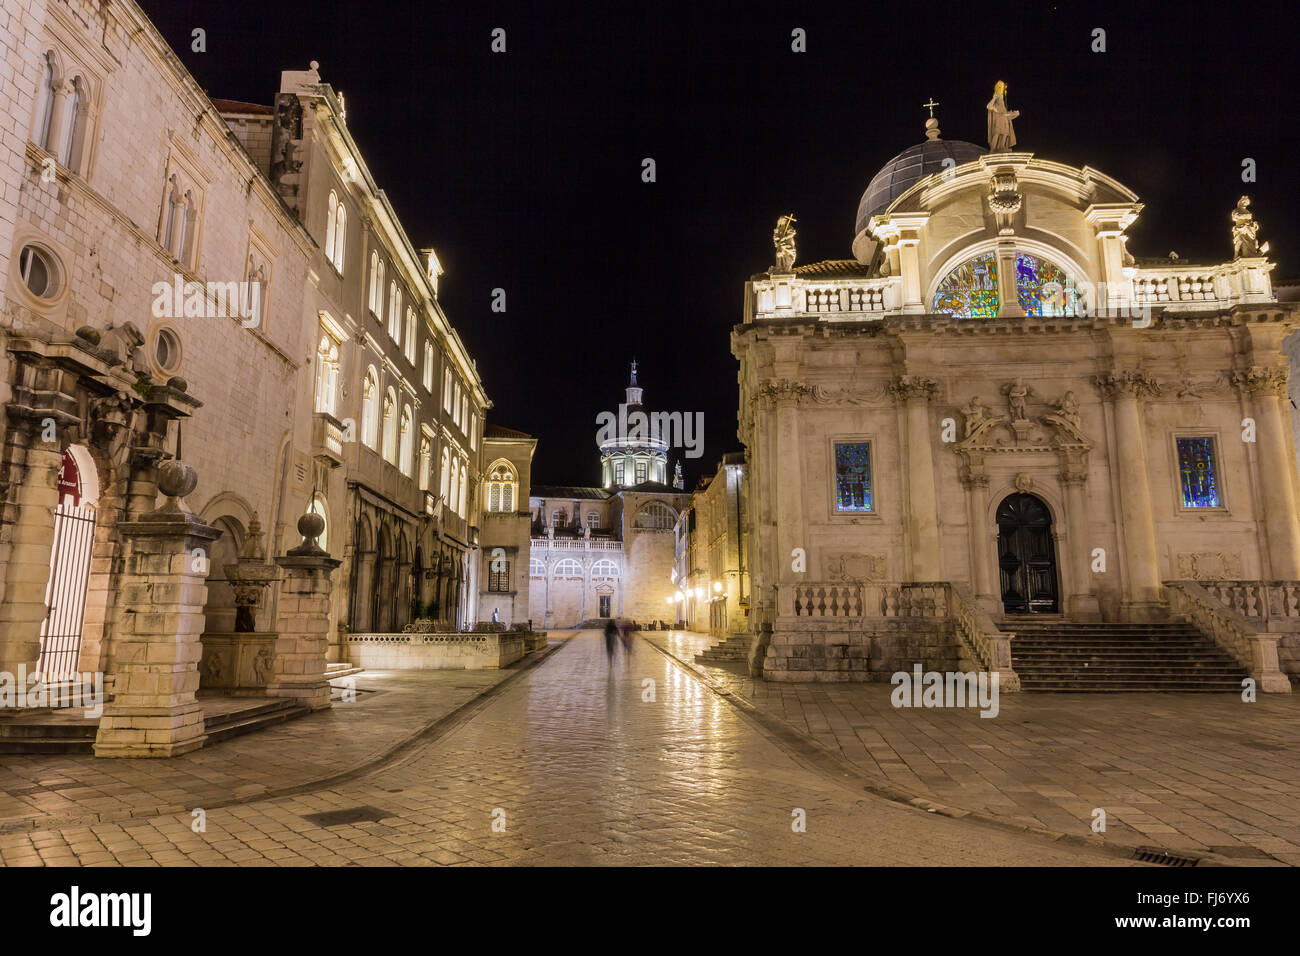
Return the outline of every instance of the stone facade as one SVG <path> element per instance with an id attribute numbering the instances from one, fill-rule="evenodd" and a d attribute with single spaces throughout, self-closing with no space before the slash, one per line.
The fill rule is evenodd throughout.
<path id="1" fill-rule="evenodd" d="M 748 453 L 747 497 L 753 504 L 753 633 L 768 663 L 806 658 L 778 648 L 813 647 L 816 627 L 793 611 L 800 586 L 860 587 L 869 583 L 956 582 L 950 614 L 1010 623 L 1020 610 L 1054 611 L 1080 621 L 1156 620 L 1170 613 L 1163 582 L 1189 574 L 1291 580 L 1300 576 L 1295 447 L 1285 408 L 1287 359 L 1282 342 L 1295 326 L 1295 310 L 1274 295 L 1264 257 L 1197 265 L 1138 261 L 1127 253 L 1125 232 L 1142 208 L 1135 195 L 1108 176 L 1019 153 L 989 153 L 924 177 L 863 217 L 854 258 L 772 271 L 747 283 L 745 320 L 733 330 L 732 349 L 740 364 L 740 433 Z M 855 611 L 866 633 L 876 634 L 879 612 L 870 601 Z M 986 650 L 998 644 L 996 625 L 972 639 Z M 1035 537 L 1021 554 L 1019 528 Z M 1186 439 L 1204 452 L 1194 466 Z"/>
<path id="2" fill-rule="evenodd" d="M 728 453 L 719 463 L 716 473 L 701 480 L 676 525 L 676 581 L 681 600 L 677 602 L 677 620 L 690 630 L 722 637 L 748 633 L 749 590 L 747 504 L 744 498 L 744 454 Z"/>
<path id="3" fill-rule="evenodd" d="M 477 578 L 480 583 L 477 604 L 479 621 L 496 621 L 509 626 L 529 621 L 530 587 L 529 565 L 531 516 L 524 506 L 530 497 L 532 459 L 538 443 L 535 438 L 502 426 L 490 425 L 485 432 L 483 442 L 484 478 L 482 489 L 480 545 L 477 554 L 479 564 Z"/>

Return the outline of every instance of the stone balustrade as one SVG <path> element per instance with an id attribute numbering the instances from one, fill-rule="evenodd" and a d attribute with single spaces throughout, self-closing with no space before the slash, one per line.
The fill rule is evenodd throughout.
<path id="1" fill-rule="evenodd" d="M 1131 269 L 1134 301 L 1141 306 L 1166 306 L 1181 311 L 1204 309 L 1217 309 L 1240 302 L 1267 301 L 1272 295 L 1267 266 L 1262 260 L 1236 260 L 1232 262 L 1209 266 L 1182 266 L 1173 264 Z"/>
<path id="2" fill-rule="evenodd" d="M 803 314 L 844 314 L 846 318 L 871 313 L 880 314 L 898 307 L 901 302 L 902 280 L 898 277 L 867 279 L 861 277 L 840 279 L 807 279 L 782 277 L 775 280 L 760 280 L 753 283 L 753 316 L 759 318 Z"/>
<path id="3" fill-rule="evenodd" d="M 1300 581 L 1215 581 L 1201 581 L 1202 587 L 1223 605 L 1258 623 L 1263 623 L 1266 631 L 1300 630 Z"/>
<path id="4" fill-rule="evenodd" d="M 1019 677 L 1012 668 L 1011 647 L 1014 632 L 1002 632 L 966 587 L 959 584 L 950 584 L 948 588 L 949 614 L 955 621 L 958 636 L 982 669 L 999 675 L 1000 692 L 1016 692 L 1021 690 Z"/>
<path id="5" fill-rule="evenodd" d="M 575 550 L 598 551 L 623 551 L 623 542 L 599 539 L 575 538 L 531 538 L 531 548 L 532 552 L 543 551 L 570 551 Z"/>
<path id="6" fill-rule="evenodd" d="M 347 639 L 348 657 L 353 665 L 371 669 L 498 669 L 509 665 L 546 644 L 545 632 L 504 631 L 468 633 L 391 633 L 371 632 L 350 634 Z"/>
<path id="7" fill-rule="evenodd" d="M 1278 648 L 1280 635 L 1260 630 L 1253 619 L 1227 605 L 1198 582 L 1184 580 L 1163 582 L 1171 613 L 1188 621 L 1230 653 L 1248 672 L 1261 692 L 1288 693 L 1292 690 L 1289 678 L 1280 668 Z"/>

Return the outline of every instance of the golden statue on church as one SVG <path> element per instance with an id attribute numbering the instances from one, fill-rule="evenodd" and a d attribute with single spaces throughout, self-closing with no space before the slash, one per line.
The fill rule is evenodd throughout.
<path id="1" fill-rule="evenodd" d="M 1007 85 L 1004 81 L 998 81 L 995 86 L 993 97 L 986 106 L 988 117 L 988 139 L 990 152 L 1000 152 L 1009 151 L 1017 145 L 1012 122 L 1020 115 L 1019 111 L 1012 111 L 1008 109 L 1006 101 Z"/>

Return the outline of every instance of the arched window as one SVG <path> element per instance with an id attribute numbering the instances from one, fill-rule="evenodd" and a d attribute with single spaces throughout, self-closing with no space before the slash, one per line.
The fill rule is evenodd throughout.
<path id="1" fill-rule="evenodd" d="M 405 405 L 402 412 L 400 425 L 399 458 L 399 466 L 402 473 L 408 477 L 413 475 L 414 429 L 414 423 L 410 405 Z"/>
<path id="2" fill-rule="evenodd" d="M 386 393 L 383 404 L 383 427 L 382 454 L 385 460 L 393 464 L 397 464 L 397 401 L 395 391 L 390 387 Z"/>
<path id="3" fill-rule="evenodd" d="M 675 515 L 669 507 L 659 502 L 650 502 L 638 514 L 635 524 L 636 529 L 649 530 L 670 530 L 675 522 Z"/>
<path id="4" fill-rule="evenodd" d="M 593 564 L 591 571 L 591 577 L 594 578 L 600 577 L 605 578 L 617 578 L 619 574 L 617 566 L 614 562 L 607 559 L 601 559 Z"/>
<path id="5" fill-rule="evenodd" d="M 425 390 L 431 393 L 433 384 L 433 360 L 434 352 L 432 343 L 426 341 L 424 348 L 423 365 L 422 383 Z"/>
<path id="6" fill-rule="evenodd" d="M 336 209 L 338 204 L 337 195 L 334 191 L 331 191 L 328 198 L 327 209 L 326 236 L 324 251 L 327 260 L 333 263 L 336 232 Z"/>
<path id="7" fill-rule="evenodd" d="M 382 264 L 379 260 L 377 251 L 372 251 L 370 259 L 370 280 L 368 302 L 369 311 L 373 314 L 378 315 L 379 309 L 379 291 L 382 286 Z"/>
<path id="8" fill-rule="evenodd" d="M 344 268 L 344 255 L 346 232 L 346 209 L 344 203 L 340 201 L 335 211 L 335 229 L 332 262 L 336 270 L 342 276 Z"/>
<path id="9" fill-rule="evenodd" d="M 991 251 L 973 257 L 951 270 L 938 285 L 933 298 L 932 311 L 960 318 L 994 318 L 1000 313 L 1001 307 L 997 256 Z M 1074 279 L 1050 259 L 1024 252 L 1016 254 L 1016 283 L 1018 304 L 1027 316 L 1080 315 L 1087 309 Z"/>
<path id="10" fill-rule="evenodd" d="M 54 64 L 55 60 L 53 51 L 46 53 L 43 59 L 43 70 L 37 93 L 37 102 L 32 135 L 33 143 L 48 151 L 50 147 L 49 141 L 55 97 L 54 89 L 55 71 Z"/>
<path id="11" fill-rule="evenodd" d="M 420 446 L 419 471 L 419 488 L 423 491 L 428 491 L 430 486 L 431 456 L 431 443 L 428 438 L 422 438 Z"/>
<path id="12" fill-rule="evenodd" d="M 372 365 L 367 371 L 363 384 L 362 399 L 362 442 L 368 447 L 377 451 L 379 414 L 378 395 L 378 377 L 375 369 Z"/>
<path id="13" fill-rule="evenodd" d="M 450 468 L 450 489 L 448 501 L 448 506 L 453 513 L 459 514 L 459 492 L 460 488 L 459 479 L 459 471 L 457 465 L 453 462 Z"/>
<path id="14" fill-rule="evenodd" d="M 405 315 L 405 354 L 408 360 L 414 365 L 416 358 L 416 326 L 414 309 L 408 306 Z"/>
<path id="15" fill-rule="evenodd" d="M 540 559 L 534 558 L 530 558 L 529 569 L 530 577 L 544 577 L 546 572 L 544 563 Z"/>
<path id="16" fill-rule="evenodd" d="M 462 463 L 460 470 L 460 503 L 459 514 L 463 517 L 467 517 L 468 483 L 467 467 Z"/>
<path id="17" fill-rule="evenodd" d="M 489 469 L 488 482 L 488 510 L 492 512 L 514 512 L 517 483 L 517 474 L 508 462 L 498 461 Z"/>
<path id="18" fill-rule="evenodd" d="M 441 477 L 440 494 L 449 507 L 450 504 L 450 463 L 449 450 L 444 447 L 441 457 Z"/>
<path id="19" fill-rule="evenodd" d="M 450 411 L 452 399 L 452 373 L 449 367 L 444 371 L 444 389 L 443 402 L 445 411 Z"/>
<path id="20" fill-rule="evenodd" d="M 553 573 L 555 577 L 575 577 L 579 578 L 583 577 L 581 565 L 577 560 L 570 558 L 566 558 L 556 563 Z"/>
<path id="21" fill-rule="evenodd" d="M 85 81 L 78 75 L 71 81 L 71 88 L 64 104 L 64 111 L 57 153 L 58 162 L 75 173 L 77 165 L 74 149 L 79 140 L 88 104 L 85 89 Z"/>
<path id="22" fill-rule="evenodd" d="M 339 370 L 339 348 L 328 335 L 323 335 L 318 346 L 316 377 L 316 411 L 333 415 L 336 411 L 335 400 Z"/>
<path id="23" fill-rule="evenodd" d="M 400 304 L 401 296 L 397 285 L 395 281 L 390 281 L 389 290 L 388 331 L 391 338 L 400 345 L 401 331 L 399 322 Z"/>

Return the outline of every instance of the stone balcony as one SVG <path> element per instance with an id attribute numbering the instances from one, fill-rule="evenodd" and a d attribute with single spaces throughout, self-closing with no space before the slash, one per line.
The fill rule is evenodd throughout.
<path id="1" fill-rule="evenodd" d="M 342 423 L 329 413 L 318 412 L 313 415 L 312 430 L 312 456 L 323 461 L 331 467 L 337 467 L 343 463 L 343 442 L 344 432 Z"/>

